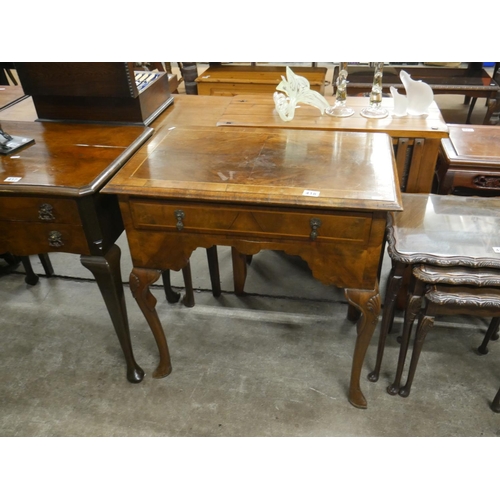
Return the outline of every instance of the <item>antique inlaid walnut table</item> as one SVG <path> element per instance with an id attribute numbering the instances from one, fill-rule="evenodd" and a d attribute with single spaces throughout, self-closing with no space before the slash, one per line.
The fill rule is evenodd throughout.
<path id="1" fill-rule="evenodd" d="M 100 189 L 153 133 L 152 129 L 141 126 L 122 126 L 83 124 L 2 121 L 4 130 L 11 135 L 33 138 L 35 143 L 10 155 L 0 155 L 0 254 L 7 252 L 17 255 L 45 254 L 51 252 L 67 252 L 81 255 L 81 263 L 93 273 L 102 294 L 124 353 L 127 366 L 127 379 L 131 382 L 141 382 L 145 372 L 134 361 L 120 271 L 120 249 L 114 243 L 123 231 L 123 224 L 116 196 L 101 195 Z"/>
<path id="2" fill-rule="evenodd" d="M 132 291 L 152 330 L 160 351 L 160 362 L 153 375 L 157 378 L 167 376 L 171 371 L 170 357 L 163 329 L 155 309 L 156 301 L 149 289 L 165 269 L 182 270 L 195 248 L 217 245 L 231 246 L 238 254 L 252 255 L 264 249 L 280 250 L 302 257 L 309 265 L 315 277 L 325 283 L 344 288 L 347 300 L 361 312 L 352 366 L 349 400 L 356 407 L 365 408 L 367 404 L 360 387 L 360 375 L 366 351 L 375 327 L 380 309 L 378 273 L 388 212 L 402 210 L 391 140 L 386 134 L 195 126 L 174 126 L 167 116 L 149 144 L 141 148 L 104 189 L 104 193 L 118 195 L 134 267 L 130 279 Z"/>

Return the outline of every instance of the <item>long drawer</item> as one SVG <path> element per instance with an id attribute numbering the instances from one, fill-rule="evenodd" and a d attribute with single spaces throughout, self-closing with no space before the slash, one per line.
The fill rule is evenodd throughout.
<path id="1" fill-rule="evenodd" d="M 227 207 L 208 204 L 190 204 L 170 202 L 157 202 L 141 199 L 131 199 L 130 204 L 131 215 L 135 229 L 190 232 L 202 233 L 206 232 L 232 235 L 259 236 L 286 238 L 308 238 L 312 240 L 329 240 L 350 241 L 363 243 L 368 241 L 372 220 L 370 214 L 359 212 L 335 212 L 296 210 L 235 206 Z"/>

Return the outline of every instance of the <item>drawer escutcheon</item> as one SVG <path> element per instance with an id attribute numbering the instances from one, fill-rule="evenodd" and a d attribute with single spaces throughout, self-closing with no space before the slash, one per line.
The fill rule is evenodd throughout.
<path id="1" fill-rule="evenodd" d="M 51 231 L 50 230 L 48 239 L 49 245 L 49 246 L 56 247 L 60 247 L 64 246 L 64 244 L 62 240 L 62 234 L 58 231 Z"/>

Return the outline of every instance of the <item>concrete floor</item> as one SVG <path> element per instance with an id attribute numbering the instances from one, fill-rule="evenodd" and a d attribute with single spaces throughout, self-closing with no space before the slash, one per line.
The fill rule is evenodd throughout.
<path id="1" fill-rule="evenodd" d="M 394 376 L 399 345 L 395 335 L 390 335 L 380 380 L 373 384 L 365 378 L 375 362 L 378 327 L 367 354 L 361 384 L 369 405 L 367 410 L 356 409 L 347 402 L 347 394 L 356 327 L 346 319 L 347 304 L 341 291 L 316 282 L 303 260 L 270 250 L 256 255 L 249 269 L 246 298 L 233 295 L 229 248 L 219 247 L 223 295 L 216 299 L 211 295 L 205 251 L 196 251 L 192 259 L 193 282 L 197 290 L 195 308 L 168 304 L 159 285 L 152 290 L 158 300 L 157 309 L 168 338 L 173 366 L 172 375 L 159 381 L 150 377 L 158 359 L 155 341 L 126 283 L 124 287 L 136 359 L 147 374 L 142 384 L 132 385 L 126 381 L 124 359 L 107 312 L 91 273 L 80 265 L 79 256 L 56 253 L 50 255 L 57 276 L 50 278 L 42 276 L 36 286 L 25 285 L 22 265 L 14 273 L 0 277 L 0 330 L 2 337 L 0 356 L 0 436 L 491 436 L 500 436 L 500 417 L 488 408 L 500 384 L 497 356 L 500 344 L 492 342 L 489 356 L 477 356 L 473 350 L 481 343 L 488 321 L 464 317 L 439 318 L 427 338 L 409 399 L 388 396 L 386 388 Z M 460 123 L 467 110 L 461 97 L 436 96 L 447 122 Z M 132 268 L 125 234 L 117 241 L 122 250 L 122 272 L 125 283 Z M 486 108 L 479 99 L 472 123 L 481 123 Z M 385 258 L 381 286 L 383 294 L 390 261 Z M 173 285 L 181 289 L 183 285 L 180 273 L 173 273 Z M 31 258 L 36 272 L 44 273 L 37 256 Z M 401 314 L 395 320 L 395 333 L 402 328 Z"/>

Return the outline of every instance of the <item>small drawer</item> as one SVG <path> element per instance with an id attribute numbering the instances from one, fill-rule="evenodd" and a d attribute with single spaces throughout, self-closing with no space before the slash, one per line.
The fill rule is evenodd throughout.
<path id="1" fill-rule="evenodd" d="M 0 248 L 17 255 L 30 255 L 55 251 L 60 252 L 83 254 L 88 254 L 90 253 L 85 234 L 82 227 L 65 224 L 41 223 L 11 222 L 6 222 L 0 221 Z"/>
<path id="2" fill-rule="evenodd" d="M 66 224 L 75 224 L 80 225 L 80 218 L 76 201 L 67 199 L 44 197 L 24 197 L 0 196 L 0 220 L 9 221 L 46 222 Z"/>
<path id="3" fill-rule="evenodd" d="M 130 205 L 134 227 L 138 229 L 153 229 L 195 233 L 207 232 L 230 235 L 242 235 L 253 237 L 303 238 L 313 240 L 331 240 L 361 242 L 368 242 L 372 220 L 370 214 L 359 212 L 349 212 L 331 211 L 333 212 L 277 209 L 266 209 L 243 207 L 225 207 L 201 204 L 195 205 L 168 203 L 158 203 L 147 200 L 131 200 Z"/>

